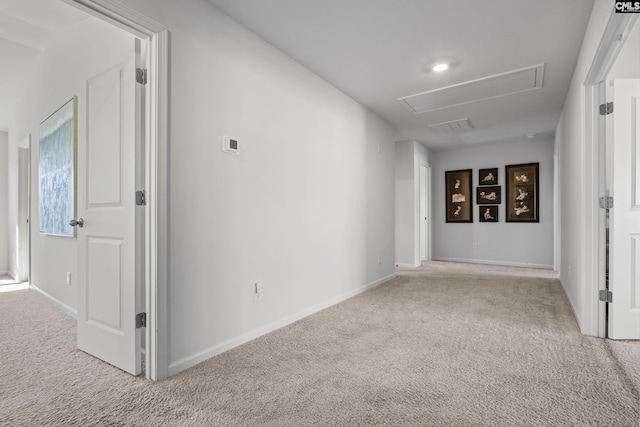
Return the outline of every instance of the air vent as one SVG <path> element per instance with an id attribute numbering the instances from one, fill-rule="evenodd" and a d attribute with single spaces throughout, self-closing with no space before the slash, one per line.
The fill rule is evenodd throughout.
<path id="1" fill-rule="evenodd" d="M 538 65 L 491 76 L 442 88 L 400 98 L 397 100 L 415 114 L 419 114 L 491 99 L 538 89 L 542 87 L 544 70 L 544 64 Z"/>
<path id="2" fill-rule="evenodd" d="M 458 132 L 472 129 L 474 126 L 468 118 L 467 118 L 441 123 L 430 125 L 427 126 L 433 131 L 438 134 L 445 134 L 454 132 Z"/>

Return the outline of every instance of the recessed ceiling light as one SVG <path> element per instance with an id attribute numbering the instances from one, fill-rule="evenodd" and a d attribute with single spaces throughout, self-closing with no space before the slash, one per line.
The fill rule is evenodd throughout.
<path id="1" fill-rule="evenodd" d="M 442 72 L 448 69 L 449 67 L 450 66 L 446 63 L 438 63 L 431 69 L 436 72 Z"/>
<path id="2" fill-rule="evenodd" d="M 526 136 L 528 139 L 532 139 L 536 137 L 537 135 L 538 134 L 530 133 L 528 134 L 526 134 Z"/>

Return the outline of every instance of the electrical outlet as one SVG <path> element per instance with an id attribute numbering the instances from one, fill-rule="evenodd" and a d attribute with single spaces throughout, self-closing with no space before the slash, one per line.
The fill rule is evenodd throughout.
<path id="1" fill-rule="evenodd" d="M 67 285 L 71 285 L 71 274 L 72 273 L 68 272 L 67 271 L 66 276 Z"/>
<path id="2" fill-rule="evenodd" d="M 478 249 L 478 244 L 477 242 L 473 242 L 472 244 L 472 248 L 474 249 Z"/>
<path id="3" fill-rule="evenodd" d="M 254 285 L 254 301 L 260 301 L 262 298 L 262 293 L 264 290 L 262 283 L 258 282 L 257 281 Z"/>
<path id="4" fill-rule="evenodd" d="M 381 255 L 378 255 L 377 259 L 377 263 L 380 264 L 381 264 Z"/>

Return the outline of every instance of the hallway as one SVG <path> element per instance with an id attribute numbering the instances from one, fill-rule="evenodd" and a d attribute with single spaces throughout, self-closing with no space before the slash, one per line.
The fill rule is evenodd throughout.
<path id="1" fill-rule="evenodd" d="M 398 269 L 397 278 L 330 308 L 211 359 L 166 380 L 156 383 L 128 375 L 75 349 L 75 321 L 32 291 L 0 294 L 0 322 L 7 326 L 1 330 L 2 383 L 10 385 L 0 391 L 0 418 L 14 425 L 82 426 L 91 425 L 297 426 L 318 425 L 434 425 L 539 426 L 598 425 L 637 426 L 640 419 L 640 342 L 614 342 L 581 335 L 560 284 L 549 271 L 433 262 L 414 269 Z"/>

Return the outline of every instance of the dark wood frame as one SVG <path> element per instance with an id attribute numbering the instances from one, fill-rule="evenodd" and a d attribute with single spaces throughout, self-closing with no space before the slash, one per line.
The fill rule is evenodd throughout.
<path id="1" fill-rule="evenodd" d="M 491 168 L 487 169 L 479 169 L 478 176 L 478 185 L 481 186 L 489 185 L 490 186 L 494 186 L 498 184 L 498 168 Z M 490 173 L 493 175 L 494 179 L 490 181 L 483 181 L 483 179 Z"/>
<path id="2" fill-rule="evenodd" d="M 445 171 L 446 198 L 445 204 L 446 206 L 446 222 L 459 223 L 473 223 L 473 217 L 472 168 L 467 170 Z M 458 182 L 459 184 L 458 188 L 455 187 Z"/>
<path id="3" fill-rule="evenodd" d="M 501 198 L 501 186 L 486 186 L 482 187 L 476 187 L 476 203 L 479 205 L 498 205 L 502 203 Z M 495 192 L 496 194 L 496 199 L 492 200 L 484 199 L 481 193 L 486 193 Z"/>
<path id="4" fill-rule="evenodd" d="M 498 214 L 499 210 L 499 206 L 495 205 L 490 206 L 488 205 L 479 205 L 479 222 L 499 222 Z M 489 210 L 491 218 L 485 218 L 485 211 Z"/>
<path id="5" fill-rule="evenodd" d="M 528 164 L 509 165 L 505 167 L 506 187 L 506 210 L 505 214 L 506 222 L 539 222 L 539 163 L 530 163 Z"/>

